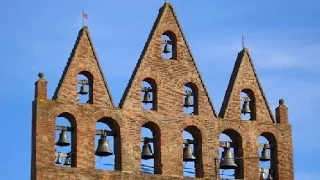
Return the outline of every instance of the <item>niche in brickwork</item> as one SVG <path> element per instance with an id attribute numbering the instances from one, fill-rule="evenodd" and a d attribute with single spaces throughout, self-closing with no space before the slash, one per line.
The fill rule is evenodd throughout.
<path id="1" fill-rule="evenodd" d="M 204 176 L 202 163 L 203 165 L 202 154 L 202 137 L 201 132 L 197 127 L 193 126 L 189 126 L 184 129 L 184 130 L 182 134 L 183 142 L 183 147 L 182 145 L 183 153 L 183 163 L 184 161 L 183 168 L 183 175 L 186 177 L 195 177 L 200 178 Z"/>
<path id="2" fill-rule="evenodd" d="M 248 89 L 243 89 L 240 94 L 240 98 L 241 118 L 243 120 L 255 120 L 256 118 L 256 111 L 255 100 L 254 93 L 252 90 Z"/>
<path id="3" fill-rule="evenodd" d="M 156 110 L 157 108 L 157 87 L 156 83 L 153 79 L 149 78 L 145 78 L 141 84 L 141 96 L 142 108 L 148 110 Z"/>
<path id="4" fill-rule="evenodd" d="M 93 91 L 92 93 L 93 78 L 92 74 L 86 71 L 83 71 L 79 73 L 77 79 L 77 95 L 78 93 L 77 99 L 78 103 L 85 104 L 92 104 L 93 102 Z"/>
<path id="5" fill-rule="evenodd" d="M 177 44 L 176 40 L 176 36 L 173 32 L 169 31 L 164 32 L 161 37 L 162 43 L 162 49 L 161 47 L 162 53 L 162 58 L 166 60 L 172 59 L 170 60 L 176 60 L 177 58 L 177 49 L 176 44 Z"/>
<path id="6" fill-rule="evenodd" d="M 141 171 L 142 173 L 151 174 L 161 174 L 161 150 L 160 143 L 161 145 L 160 133 L 160 129 L 156 124 L 152 122 L 148 122 L 141 127 Z"/>
<path id="7" fill-rule="evenodd" d="M 113 171 L 117 170 L 121 170 L 121 160 L 120 153 L 121 155 L 120 138 L 120 130 L 119 126 L 116 121 L 111 118 L 103 118 L 99 120 L 98 120 L 96 124 L 95 135 L 95 168 L 98 169 Z"/>
<path id="8" fill-rule="evenodd" d="M 198 92 L 197 88 L 195 84 L 188 82 L 190 83 L 185 84 L 183 90 L 183 105 L 184 113 L 188 115 L 197 115 L 198 113 Z"/>
<path id="9" fill-rule="evenodd" d="M 276 144 L 276 140 L 273 134 L 269 133 L 263 133 L 259 136 L 258 140 L 259 144 L 259 150 L 258 148 L 259 153 L 259 157 L 260 165 L 259 169 L 260 177 L 266 179 L 272 179 L 270 178 L 276 179 L 277 165 L 277 157 Z"/>
<path id="10" fill-rule="evenodd" d="M 239 133 L 232 129 L 227 129 L 221 133 L 219 139 L 220 139 L 218 157 L 219 157 L 216 161 L 216 169 L 219 169 L 219 176 L 220 178 L 229 179 L 243 179 L 244 174 L 243 173 L 243 169 L 242 148 L 242 141 L 241 137 Z"/>
<path id="11" fill-rule="evenodd" d="M 68 113 L 62 113 L 56 118 L 55 125 L 55 164 L 56 166 L 65 167 L 76 167 L 76 160 L 75 156 L 76 148 L 76 124 L 74 116 Z"/>

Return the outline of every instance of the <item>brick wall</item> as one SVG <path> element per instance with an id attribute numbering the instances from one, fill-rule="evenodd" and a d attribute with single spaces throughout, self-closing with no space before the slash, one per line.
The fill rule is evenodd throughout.
<path id="1" fill-rule="evenodd" d="M 54 96 L 52 100 L 47 98 L 47 82 L 42 74 L 36 84 L 35 99 L 33 103 L 32 148 L 32 180 L 64 179 L 95 180 L 102 179 L 106 180 L 121 179 L 165 179 L 169 180 L 182 179 L 190 179 L 183 177 L 182 144 L 182 131 L 186 128 L 192 126 L 200 130 L 202 142 L 199 162 L 203 170 L 203 179 L 216 179 L 216 167 L 213 159 L 218 158 L 219 134 L 228 129 L 232 129 L 240 134 L 242 142 L 242 157 L 258 157 L 258 137 L 263 133 L 268 132 L 276 138 L 277 157 L 278 163 L 276 163 L 279 180 L 288 180 L 293 179 L 293 169 L 291 127 L 287 118 L 287 109 L 282 103 L 277 110 L 276 116 L 279 123 L 275 123 L 257 78 L 247 50 L 241 51 L 242 55 L 235 66 L 236 76 L 232 73 L 230 84 L 226 93 L 224 104 L 218 118 L 216 114 L 182 32 L 171 5 L 167 3 L 160 9 L 158 17 L 150 34 L 145 47 L 129 82 L 118 108 L 114 106 L 92 45 L 87 26 L 80 30 L 77 40 Z M 110 118 L 120 126 L 120 147 L 118 151 L 121 171 L 104 171 L 95 169 L 95 154 L 94 136 L 96 122 L 104 117 Z M 71 114 L 74 118 L 75 131 L 76 135 L 75 144 L 74 167 L 70 168 L 56 167 L 54 163 L 55 129 L 55 118 L 65 112 Z M 140 132 L 141 126 L 151 121 L 158 126 L 160 130 L 161 175 L 146 175 L 140 173 Z M 240 121 L 240 109 L 238 96 L 243 88 L 251 88 L 255 93 L 257 118 L 253 121 Z M 78 104 L 76 98 L 77 74 L 83 71 L 89 72 L 93 75 L 92 94 L 93 100 L 91 104 Z M 145 110 L 141 108 L 141 82 L 146 78 L 152 78 L 157 84 L 157 110 Z M 197 88 L 198 102 L 198 115 L 185 115 L 183 111 L 183 85 L 191 81 Z M 163 60 L 161 56 L 161 35 L 167 31 L 174 33 L 176 37 L 177 56 L 176 60 Z M 249 159 L 243 159 L 243 170 L 239 170 L 244 179 L 259 179 L 258 159 Z M 243 83 L 242 78 L 251 79 Z"/>

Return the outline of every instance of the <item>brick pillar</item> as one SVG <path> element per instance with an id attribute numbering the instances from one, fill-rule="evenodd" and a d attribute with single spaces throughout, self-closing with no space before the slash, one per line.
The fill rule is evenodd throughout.
<path id="1" fill-rule="evenodd" d="M 279 101 L 279 105 L 276 109 L 276 122 L 279 123 L 286 123 L 287 125 L 288 121 L 288 108 L 285 106 L 284 101 L 285 100 L 281 99 Z"/>
<path id="2" fill-rule="evenodd" d="M 35 86 L 35 100 L 39 99 L 40 100 L 46 100 L 47 98 L 47 82 L 44 78 L 44 73 L 39 73 L 38 75 L 39 79 L 36 81 Z"/>

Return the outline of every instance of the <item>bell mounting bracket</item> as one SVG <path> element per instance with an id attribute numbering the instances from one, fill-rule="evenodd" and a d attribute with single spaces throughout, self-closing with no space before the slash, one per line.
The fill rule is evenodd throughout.
<path id="1" fill-rule="evenodd" d="M 220 141 L 219 146 L 225 148 L 232 147 L 232 148 L 236 147 L 236 144 L 234 142 L 224 141 Z M 259 143 L 259 148 L 265 148 L 270 149 L 274 146 L 273 145 L 269 144 Z"/>
<path id="2" fill-rule="evenodd" d="M 89 84 L 89 81 L 87 80 L 82 79 L 84 80 L 78 80 L 77 82 L 78 84 L 87 85 Z"/>
<path id="3" fill-rule="evenodd" d="M 162 40 L 162 44 L 168 44 L 173 45 L 173 42 L 170 40 Z"/>

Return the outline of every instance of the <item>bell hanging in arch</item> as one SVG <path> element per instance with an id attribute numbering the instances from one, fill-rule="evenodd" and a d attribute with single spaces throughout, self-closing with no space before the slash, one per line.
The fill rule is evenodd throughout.
<path id="1" fill-rule="evenodd" d="M 171 52 L 167 42 L 166 41 L 163 52 L 164 53 L 166 54 Z"/>
<path id="2" fill-rule="evenodd" d="M 149 92 L 148 91 L 147 89 L 144 93 L 144 96 L 142 102 L 146 104 L 148 103 L 152 103 L 152 100 Z"/>
<path id="3" fill-rule="evenodd" d="M 192 107 L 193 106 L 191 93 L 187 93 L 184 100 L 184 105 L 182 106 L 189 108 L 187 107 Z"/>
<path id="4" fill-rule="evenodd" d="M 56 158 L 55 164 L 62 164 L 62 161 L 60 155 L 58 155 L 57 160 Z"/>
<path id="5" fill-rule="evenodd" d="M 141 159 L 148 160 L 148 159 L 152 159 L 154 158 L 154 154 L 152 152 L 151 145 L 148 143 L 144 143 L 143 147 L 142 148 Z"/>
<path id="6" fill-rule="evenodd" d="M 238 167 L 234 160 L 233 156 L 232 155 L 232 151 L 231 153 L 230 148 L 224 148 L 224 152 L 222 152 L 222 157 L 220 163 L 220 169 L 236 169 Z"/>
<path id="7" fill-rule="evenodd" d="M 84 85 L 82 85 L 80 89 L 79 94 L 84 95 L 88 94 L 88 92 Z"/>
<path id="8" fill-rule="evenodd" d="M 95 155 L 98 156 L 102 157 L 103 156 L 108 156 L 112 155 L 112 151 L 109 149 L 109 145 L 108 141 L 106 137 L 106 135 L 101 135 L 100 139 L 98 141 L 98 146 L 95 152 Z"/>
<path id="9" fill-rule="evenodd" d="M 194 156 L 190 145 L 187 143 L 183 149 L 183 161 L 188 162 L 195 161 L 196 159 L 196 157 Z"/>
<path id="10" fill-rule="evenodd" d="M 265 175 L 266 174 L 262 171 L 260 174 L 259 180 L 266 180 Z"/>
<path id="11" fill-rule="evenodd" d="M 249 106 L 249 102 L 248 101 L 244 101 L 241 112 L 242 113 L 245 115 L 247 113 L 251 113 L 250 107 Z"/>
<path id="12" fill-rule="evenodd" d="M 70 157 L 66 157 L 65 160 L 64 165 L 66 166 L 70 166 L 71 164 L 71 158 Z"/>
<path id="13" fill-rule="evenodd" d="M 59 135 L 59 139 L 56 143 L 56 145 L 61 146 L 69 146 L 70 144 L 68 140 L 67 134 L 66 133 L 64 129 L 62 129 L 60 134 Z"/>
<path id="14" fill-rule="evenodd" d="M 260 158 L 259 157 L 260 161 L 269 161 L 270 159 L 270 155 L 268 149 L 265 147 L 264 147 L 261 153 L 261 157 Z"/>

